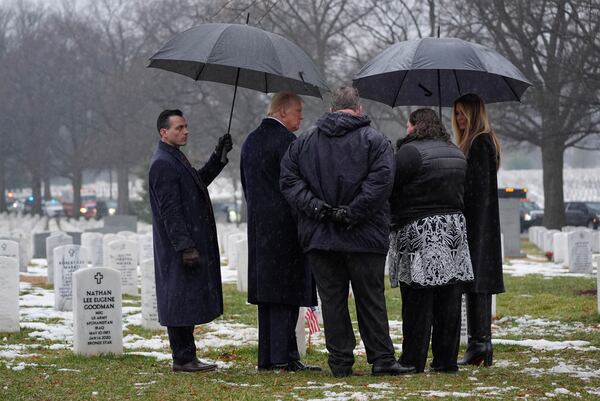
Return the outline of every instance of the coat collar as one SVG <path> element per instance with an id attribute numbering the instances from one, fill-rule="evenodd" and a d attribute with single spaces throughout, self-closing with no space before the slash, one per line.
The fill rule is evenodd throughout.
<path id="1" fill-rule="evenodd" d="M 165 151 L 170 154 L 183 166 L 186 171 L 191 174 L 194 181 L 203 191 L 206 191 L 206 187 L 201 181 L 196 170 L 192 167 L 188 166 L 188 164 L 184 161 L 185 155 L 177 148 L 162 141 L 159 141 L 158 148 L 161 150 Z"/>

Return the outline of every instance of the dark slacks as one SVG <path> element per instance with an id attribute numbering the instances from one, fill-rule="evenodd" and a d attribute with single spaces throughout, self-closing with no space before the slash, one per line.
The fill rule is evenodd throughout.
<path id="1" fill-rule="evenodd" d="M 285 364 L 294 360 L 299 360 L 300 356 L 298 351 L 295 330 L 299 313 L 299 307 L 291 305 L 268 303 L 259 303 L 258 308 L 258 369 L 265 369 L 275 364 Z"/>
<path id="2" fill-rule="evenodd" d="M 172 352 L 173 362 L 180 365 L 194 360 L 197 358 L 193 332 L 194 332 L 194 326 L 184 326 L 182 327 L 167 327 L 169 341 Z"/>
<path id="3" fill-rule="evenodd" d="M 402 364 L 415 366 L 417 372 L 424 372 L 429 346 L 431 340 L 433 357 L 432 368 L 442 370 L 452 371 L 458 369 L 457 358 L 460 342 L 460 327 L 462 286 L 458 284 L 421 288 L 416 288 L 405 284 L 401 284 L 403 332 L 403 350 L 401 360 Z"/>
<path id="4" fill-rule="evenodd" d="M 329 355 L 329 366 L 334 370 L 339 368 L 343 369 L 352 366 L 354 362 L 353 352 L 356 343 L 348 308 L 349 283 L 351 283 L 355 300 L 359 330 L 362 339 L 365 346 L 368 362 L 372 364 L 378 362 L 386 363 L 394 360 L 394 349 L 389 333 L 389 327 L 384 292 L 384 272 L 385 256 L 380 254 L 321 251 L 310 251 L 307 255 L 317 286 L 322 306 L 326 344 Z"/>
<path id="5" fill-rule="evenodd" d="M 466 293 L 467 319 L 468 336 L 470 341 L 481 342 L 489 341 L 491 338 L 491 308 L 492 294 L 486 293 Z"/>

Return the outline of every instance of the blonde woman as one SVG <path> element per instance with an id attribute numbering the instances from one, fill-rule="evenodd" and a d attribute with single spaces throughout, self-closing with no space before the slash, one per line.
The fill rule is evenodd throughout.
<path id="1" fill-rule="evenodd" d="M 491 339 L 491 295 L 504 292 L 502 269 L 501 240 L 497 186 L 497 173 L 500 163 L 500 145 L 495 133 L 490 125 L 484 103 L 478 95 L 468 94 L 459 98 L 454 102 L 452 118 L 452 124 L 457 144 L 467 159 L 467 171 L 464 198 L 464 213 L 466 220 L 468 241 L 475 280 L 464 288 L 467 295 L 468 347 L 463 359 L 458 362 L 462 365 L 469 364 L 491 366 L 493 353 Z"/>

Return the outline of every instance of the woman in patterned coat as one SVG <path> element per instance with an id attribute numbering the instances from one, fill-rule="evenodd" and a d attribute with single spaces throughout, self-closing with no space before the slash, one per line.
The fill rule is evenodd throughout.
<path id="1" fill-rule="evenodd" d="M 451 141 L 448 134 L 434 111 L 430 109 L 418 109 L 411 114 L 407 126 L 407 137 L 399 141 L 396 156 L 396 169 L 394 187 L 391 200 L 392 214 L 392 228 L 388 261 L 392 288 L 400 286 L 402 298 L 403 350 L 400 364 L 416 366 L 416 372 L 424 372 L 430 339 L 432 343 L 433 359 L 431 367 L 434 371 L 453 372 L 458 370 L 457 361 L 460 336 L 460 319 L 462 283 L 473 281 L 473 274 L 468 247 L 465 218 L 462 213 L 463 205 L 463 194 L 467 165 L 464 155 Z"/>

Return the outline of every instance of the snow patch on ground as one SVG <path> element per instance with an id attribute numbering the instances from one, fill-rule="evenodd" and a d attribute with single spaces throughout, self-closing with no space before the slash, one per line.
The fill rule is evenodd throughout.
<path id="1" fill-rule="evenodd" d="M 597 347 L 589 346 L 590 343 L 586 341 L 550 341 L 542 339 L 538 340 L 527 339 L 523 340 L 493 339 L 493 344 L 514 345 L 525 347 L 530 347 L 539 350 L 552 351 L 568 349 L 572 349 L 580 351 L 595 351 L 599 350 Z"/>
<path id="2" fill-rule="evenodd" d="M 595 277 L 595 273 L 591 274 L 575 273 L 570 273 L 567 268 L 559 264 L 544 262 L 540 262 L 517 260 L 514 259 L 503 265 L 503 272 L 510 275 L 519 277 L 534 274 L 538 274 L 548 278 L 561 277 Z"/>
<path id="3" fill-rule="evenodd" d="M 595 378 L 600 378 L 600 369 L 591 368 L 587 366 L 583 367 L 567 364 L 561 361 L 559 364 L 549 369 L 539 368 L 526 368 L 521 371 L 532 376 L 538 377 L 543 375 L 554 374 L 565 374 L 572 377 L 578 378 L 585 381 Z"/>

